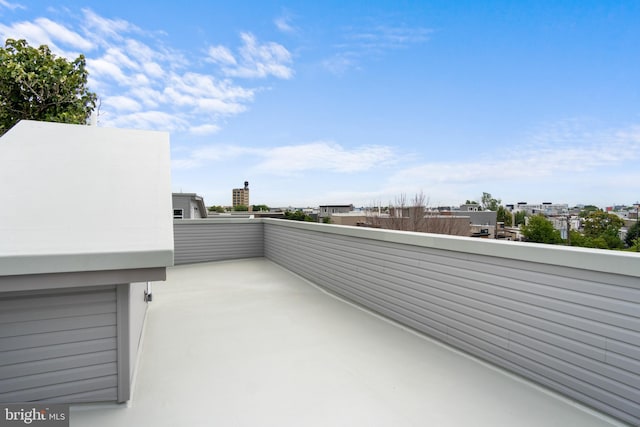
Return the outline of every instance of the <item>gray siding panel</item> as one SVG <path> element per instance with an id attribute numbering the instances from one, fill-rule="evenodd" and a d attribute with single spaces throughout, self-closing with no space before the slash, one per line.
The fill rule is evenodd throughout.
<path id="1" fill-rule="evenodd" d="M 44 401 L 68 403 L 94 401 L 115 401 L 117 396 L 116 291 L 114 285 L 92 288 L 8 293 L 0 295 L 0 402 Z"/>
<path id="2" fill-rule="evenodd" d="M 113 374 L 101 377 L 91 378 L 48 386 L 42 386 L 32 389 L 15 391 L 6 395 L 6 399 L 2 397 L 3 402 L 8 400 L 17 402 L 38 401 L 54 402 L 61 401 L 68 403 L 91 402 L 83 393 L 91 393 L 104 390 L 117 391 L 117 379 Z M 64 395 L 75 394 L 75 400 L 61 399 Z M 104 400 L 116 400 L 110 396 Z"/>
<path id="3" fill-rule="evenodd" d="M 372 310 L 486 360 L 524 376 L 630 423 L 640 424 L 640 282 L 637 277 L 447 250 L 318 231 L 268 222 L 264 224 L 265 256 L 318 285 Z"/>
<path id="4" fill-rule="evenodd" d="M 253 221 L 195 220 L 175 220 L 174 225 L 174 242 L 175 246 L 174 261 L 175 265 L 243 258 L 262 257 L 264 253 L 263 248 L 263 224 L 259 221 Z"/>
<path id="5" fill-rule="evenodd" d="M 82 401 L 87 402 L 103 402 L 112 400 L 112 396 L 117 393 L 117 388 L 115 385 L 112 387 L 107 387 L 96 390 L 87 390 L 80 393 L 75 393 L 62 396 L 59 396 L 48 399 L 47 401 L 53 403 L 61 403 Z"/>

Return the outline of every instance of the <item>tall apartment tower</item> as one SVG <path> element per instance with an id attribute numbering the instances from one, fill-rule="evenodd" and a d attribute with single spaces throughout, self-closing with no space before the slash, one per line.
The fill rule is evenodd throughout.
<path id="1" fill-rule="evenodd" d="M 244 188 L 237 188 L 232 190 L 232 206 L 234 207 L 242 205 L 245 206 L 250 207 L 249 194 L 249 182 L 245 180 L 244 184 Z"/>

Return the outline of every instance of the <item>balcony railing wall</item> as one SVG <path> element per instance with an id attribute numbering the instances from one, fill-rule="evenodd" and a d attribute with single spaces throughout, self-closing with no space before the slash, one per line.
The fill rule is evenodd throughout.
<path id="1" fill-rule="evenodd" d="M 238 254 L 249 254 L 238 249 L 237 235 L 250 236 L 264 241 L 263 250 L 247 256 L 264 256 L 334 293 L 478 357 L 514 372 L 632 424 L 640 424 L 640 258 L 634 254 L 401 232 L 265 219 L 251 222 L 227 224 L 230 231 L 224 231 L 225 224 L 211 224 L 211 232 L 199 227 L 200 247 L 221 246 L 199 251 L 198 260 L 204 261 L 206 251 L 219 259 L 226 246 Z M 176 237 L 176 260 L 182 259 L 181 248 Z M 176 236 L 183 232 L 177 227 Z"/>
<path id="2" fill-rule="evenodd" d="M 261 220 L 241 219 L 229 219 L 222 219 L 174 220 L 174 265 L 202 262 L 257 257 L 262 257 L 264 253 L 264 243 L 263 224 Z"/>

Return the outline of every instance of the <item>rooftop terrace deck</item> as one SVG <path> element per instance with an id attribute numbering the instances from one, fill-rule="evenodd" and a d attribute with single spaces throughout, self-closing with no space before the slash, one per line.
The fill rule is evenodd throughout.
<path id="1" fill-rule="evenodd" d="M 73 406 L 70 426 L 126 426 L 143 425 L 166 426 L 230 425 L 237 426 L 418 426 L 596 426 L 619 425 L 616 421 L 505 372 L 336 298 L 267 259 L 254 259 L 186 265 L 169 269 L 167 282 L 154 286 L 154 299 L 149 308 L 139 367 L 132 400 L 127 405 Z"/>

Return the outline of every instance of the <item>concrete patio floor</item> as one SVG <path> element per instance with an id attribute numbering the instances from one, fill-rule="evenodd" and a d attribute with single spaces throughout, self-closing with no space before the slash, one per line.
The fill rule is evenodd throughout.
<path id="1" fill-rule="evenodd" d="M 356 307 L 324 292 L 285 269 L 264 258 L 173 267 L 168 270 L 167 282 L 153 285 L 153 301 L 149 307 L 132 401 L 121 405 L 76 405 L 71 408 L 70 426 L 471 426 L 600 426 L 623 425 L 607 417 Z"/>

